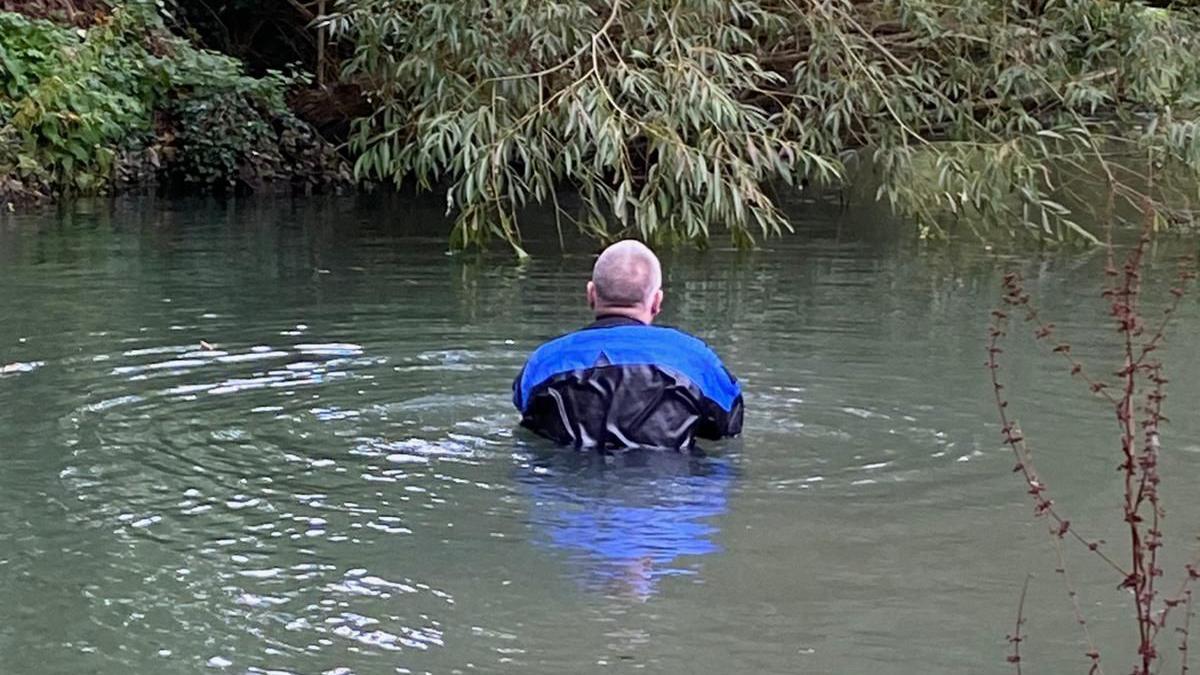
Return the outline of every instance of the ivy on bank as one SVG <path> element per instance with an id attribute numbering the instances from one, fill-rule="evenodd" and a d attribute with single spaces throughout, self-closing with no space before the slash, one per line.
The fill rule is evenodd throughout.
<path id="1" fill-rule="evenodd" d="M 313 186 L 339 179 L 341 161 L 333 150 L 287 110 L 283 94 L 297 79 L 274 72 L 260 78 L 247 76 L 237 60 L 192 46 L 166 31 L 157 8 L 152 4 L 132 3 L 118 8 L 85 30 L 0 11 L 0 201 L 103 192 L 148 180 L 226 191 L 283 178 Z"/>

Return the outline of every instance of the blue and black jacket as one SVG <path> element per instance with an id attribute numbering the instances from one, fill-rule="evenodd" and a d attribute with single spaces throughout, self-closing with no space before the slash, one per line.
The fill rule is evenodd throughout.
<path id="1" fill-rule="evenodd" d="M 740 434 L 743 418 L 743 400 L 739 384 L 705 342 L 679 330 L 645 325 L 627 317 L 607 316 L 581 330 L 559 337 L 539 347 L 530 357 L 514 383 L 514 404 L 522 415 L 522 425 L 561 444 L 605 449 L 648 447 L 692 450 L 696 437 L 713 440 Z"/>

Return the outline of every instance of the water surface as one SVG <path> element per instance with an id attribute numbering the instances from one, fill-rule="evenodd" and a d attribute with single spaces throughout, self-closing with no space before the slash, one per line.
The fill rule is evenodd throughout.
<path id="1" fill-rule="evenodd" d="M 923 246 L 872 211 L 795 203 L 797 233 L 745 254 L 723 247 L 665 254 L 667 303 L 663 320 L 709 340 L 744 383 L 748 410 L 744 438 L 706 447 L 706 458 L 636 455 L 617 461 L 557 451 L 515 429 L 509 382 L 537 343 L 587 322 L 582 297 L 593 251 L 581 241 L 560 252 L 551 226 L 530 237 L 535 260 L 519 266 L 505 256 L 448 256 L 439 205 L 395 198 L 214 202 L 122 201 L 0 219 L 0 546 L 0 673 L 452 673 L 675 672 L 932 673 L 1002 672 L 1020 585 L 1031 571 L 1027 656 L 1040 672 L 1083 672 L 1082 650 L 1041 524 L 1034 522 L 998 431 L 982 364 L 986 323 L 1003 269 L 1018 268 L 1084 357 L 1110 363 L 1112 330 L 1098 297 L 1102 256 L 1096 253 L 991 252 L 972 242 Z M 1058 501 L 1087 532 L 1118 542 L 1118 477 L 1107 413 L 1027 339 L 1017 339 L 1008 353 L 1015 403 Z M 1182 566 L 1200 518 L 1194 487 L 1200 468 L 1198 304 L 1188 299 L 1164 355 L 1173 369 L 1166 465 L 1170 575 Z M 1071 564 L 1112 672 L 1127 669 L 1128 602 L 1102 567 L 1075 551 Z M 1164 239 L 1152 253 L 1157 274 L 1196 242 Z"/>

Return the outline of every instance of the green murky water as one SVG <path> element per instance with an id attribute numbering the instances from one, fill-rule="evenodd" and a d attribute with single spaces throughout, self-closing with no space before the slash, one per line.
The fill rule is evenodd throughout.
<path id="1" fill-rule="evenodd" d="M 1084 672 L 1082 649 L 1041 523 L 1035 523 L 997 429 L 982 365 L 985 329 L 1002 269 L 1017 266 L 1086 359 L 1112 358 L 1111 330 L 1097 296 L 1102 256 L 1090 253 L 997 255 L 972 244 L 920 247 L 874 212 L 797 204 L 797 233 L 747 255 L 724 249 L 666 254 L 666 321 L 708 339 L 744 383 L 748 409 L 745 438 L 713 446 L 700 461 L 657 455 L 613 463 L 556 451 L 514 429 L 509 383 L 530 348 L 587 320 L 581 299 L 591 252 L 577 241 L 561 254 L 551 225 L 530 243 L 536 259 L 521 267 L 504 257 L 447 256 L 438 204 L 364 198 L 220 203 L 131 201 L 0 219 L 0 536 L 0 673 L 515 673 L 660 672 L 937 673 L 1002 672 L 1020 585 L 1031 571 L 1027 659 L 1040 672 Z M 1087 532 L 1117 541 L 1118 483 L 1106 412 L 1063 375 L 1060 364 L 1021 338 L 1012 344 L 1014 402 L 1059 502 Z M 1200 520 L 1195 484 L 1200 472 L 1200 305 L 1188 299 L 1166 353 L 1173 375 L 1166 463 L 1170 575 L 1181 568 Z M 1072 567 L 1111 671 L 1127 669 L 1127 601 L 1105 569 L 1073 551 Z M 1164 240 L 1152 254 L 1158 268 L 1196 243 Z"/>

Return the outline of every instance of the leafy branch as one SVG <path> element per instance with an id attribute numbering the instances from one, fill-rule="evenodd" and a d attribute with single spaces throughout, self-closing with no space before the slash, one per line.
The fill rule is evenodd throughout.
<path id="1" fill-rule="evenodd" d="M 876 197 L 915 222 L 924 236 L 943 236 L 957 222 L 984 238 L 1013 234 L 1047 240 L 1101 242 L 1090 226 L 1099 184 L 1136 214 L 1148 203 L 1165 227 L 1190 224 L 1199 168 L 1200 10 L 1094 0 L 1066 0 L 1030 7 L 1007 0 L 828 0 L 570 0 L 552 3 L 509 3 L 492 0 L 340 0 L 327 25 L 355 50 L 342 75 L 366 87 L 375 112 L 358 120 L 352 142 L 358 178 L 443 188 L 455 219 L 454 246 L 482 246 L 496 235 L 520 250 L 519 211 L 528 204 L 553 204 L 557 214 L 603 240 L 634 234 L 652 240 L 705 242 L 720 227 L 739 245 L 789 229 L 775 192 L 781 185 L 876 183 Z M 559 207 L 556 192 L 565 187 L 579 195 L 580 208 L 569 214 Z"/>

